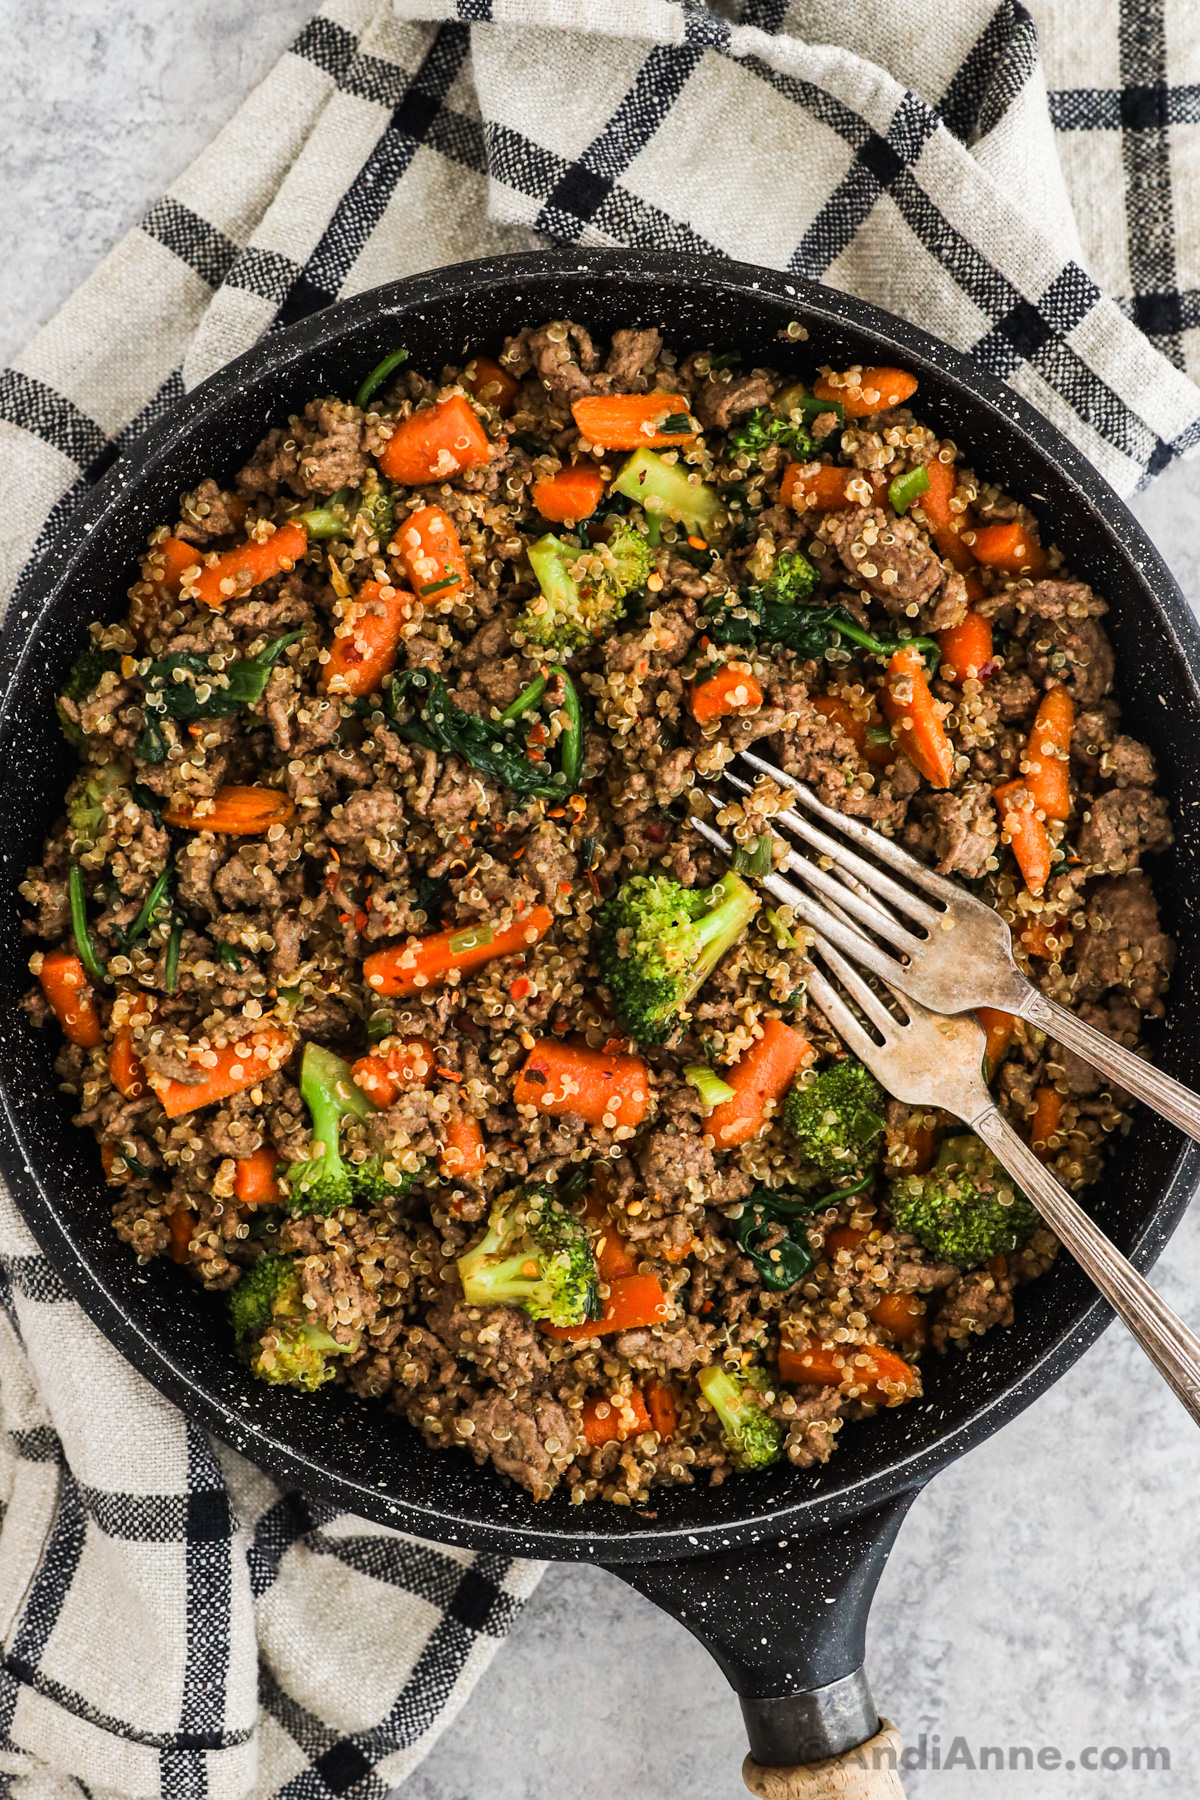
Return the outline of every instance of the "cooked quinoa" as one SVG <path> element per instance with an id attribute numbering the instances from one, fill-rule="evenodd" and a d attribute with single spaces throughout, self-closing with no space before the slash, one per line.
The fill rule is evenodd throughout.
<path id="1" fill-rule="evenodd" d="M 696 1069 L 724 1078 L 779 1024 L 797 1036 L 801 1093 L 846 1054 L 805 991 L 807 937 L 786 910 L 762 905 L 659 1042 L 639 1042 L 602 977 L 603 908 L 636 875 L 706 890 L 728 871 L 690 822 L 708 818 L 754 859 L 785 796 L 767 779 L 741 800 L 720 775 L 748 745 L 985 898 L 1012 924 L 1017 958 L 1044 990 L 1129 1047 L 1160 1012 L 1173 956 L 1141 858 L 1171 842 L 1150 751 L 1121 730 L 1103 600 L 1068 573 L 1046 522 L 972 472 L 966 452 L 922 424 L 911 380 L 902 405 L 875 371 L 803 368 L 800 328 L 780 335 L 789 374 L 746 366 L 722 345 L 677 357 L 654 327 L 616 331 L 609 347 L 564 320 L 524 330 L 488 359 L 427 373 L 408 361 L 361 405 L 321 396 L 271 432 L 227 486 L 206 476 L 153 534 L 121 622 L 95 625 L 59 705 L 82 766 L 22 892 L 32 914 L 30 1018 L 64 1032 L 56 1070 L 104 1162 L 117 1233 L 141 1262 L 167 1255 L 214 1295 L 232 1296 L 265 1254 L 287 1275 L 278 1310 L 243 1351 L 266 1380 L 286 1378 L 286 1332 L 309 1331 L 309 1387 L 331 1378 L 399 1413 L 432 1444 L 466 1450 L 542 1498 L 561 1483 L 574 1501 L 644 1502 L 658 1482 L 720 1481 L 746 1461 L 707 1394 L 729 1372 L 797 1466 L 828 1460 L 843 1425 L 920 1395 L 920 1360 L 1012 1320 L 1017 1289 L 1050 1267 L 1057 1243 L 1041 1225 L 986 1262 L 944 1261 L 894 1224 L 889 1204 L 963 1127 L 880 1098 L 886 1129 L 869 1154 L 833 1174 L 770 1100 L 748 1141 L 721 1147 Z M 1019 1020 L 997 1039 L 992 1090 L 1017 1131 L 1053 1120 L 1039 1153 L 1073 1192 L 1094 1181 L 1131 1102 L 1071 1053 Z M 951 774 L 936 787 L 904 751 L 904 684 L 888 704 L 889 659 L 836 630 L 789 650 L 763 632 L 761 601 L 789 570 L 810 585 L 780 603 L 831 609 L 876 640 L 932 639 L 975 615 L 993 634 L 986 663 L 930 675 Z M 516 1191 L 585 1255 L 595 1320 L 553 1331 L 543 1305 L 470 1303 L 458 1267 Z M 1025 884 L 993 793 L 1030 773 L 1033 715 L 1052 688 L 1072 701 L 1069 816 L 1039 818 L 1051 864 L 1040 891 Z M 305 1048 L 355 1067 L 342 1147 L 358 1198 L 323 1213 L 305 1201 L 316 1125 L 299 1087 Z M 676 397 L 671 417 L 647 402 L 644 441 L 709 512 L 654 503 L 581 403 L 626 395 Z M 534 1086 L 545 1044 L 635 1071 L 627 1117 L 617 1099 L 593 1122 Z M 550 533 L 582 603 L 586 643 L 555 648 L 538 546 Z M 532 491 L 574 464 L 589 516 L 542 515 Z M 628 1279 L 661 1296 L 650 1323 L 606 1326 Z M 400 449 L 443 418 L 458 422 L 405 480 Z M 794 1199 L 752 1234 L 746 1217 L 767 1193 Z M 734 660 L 716 717 L 694 697 Z M 457 755 L 430 722 L 438 707 L 469 750 Z M 412 942 L 453 937 L 442 967 Z M 825 1376 L 794 1379 L 803 1352 Z"/>

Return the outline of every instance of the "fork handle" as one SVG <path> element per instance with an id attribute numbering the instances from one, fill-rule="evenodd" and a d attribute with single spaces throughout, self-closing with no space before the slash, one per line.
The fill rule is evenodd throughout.
<path id="1" fill-rule="evenodd" d="M 993 1105 L 969 1123 L 1033 1203 L 1045 1221 L 1111 1305 L 1198 1424 L 1200 1420 L 1200 1341 L 1117 1249 L 1012 1128 Z"/>
<path id="2" fill-rule="evenodd" d="M 1091 1025 L 1089 1025 L 1033 987 L 1029 1001 L 1018 1010 L 1027 1021 L 1052 1034 L 1055 1039 L 1195 1139 L 1200 1142 L 1200 1097 Z"/>

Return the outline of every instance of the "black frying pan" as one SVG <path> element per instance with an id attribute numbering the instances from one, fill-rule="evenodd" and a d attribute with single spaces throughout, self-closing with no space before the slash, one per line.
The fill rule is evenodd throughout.
<path id="1" fill-rule="evenodd" d="M 766 1765 L 806 1762 L 862 1743 L 877 1727 L 861 1668 L 866 1617 L 876 1581 L 908 1505 L 938 1469 L 1009 1420 L 1071 1366 L 1110 1318 L 1070 1259 L 1021 1295 L 1015 1326 L 924 1364 L 924 1400 L 847 1429 L 827 1467 L 734 1477 L 720 1488 L 657 1488 L 648 1510 L 571 1506 L 561 1493 L 540 1504 L 467 1458 L 433 1451 L 400 1420 L 335 1388 L 304 1398 L 257 1384 L 233 1357 L 222 1309 L 162 1260 L 143 1270 L 110 1229 L 110 1206 L 91 1139 L 73 1128 L 51 1069 L 56 1034 L 32 1032 L 16 1003 L 29 981 L 15 889 L 58 809 L 74 758 L 58 733 L 52 698 L 90 619 L 117 617 L 149 527 L 174 516 L 179 494 L 207 472 L 230 478 L 269 425 L 323 391 L 349 395 L 384 352 L 402 343 L 432 373 L 528 323 L 570 315 L 602 337 L 620 324 L 657 323 L 676 346 L 738 346 L 751 360 L 806 374 L 819 363 L 899 362 L 920 376 L 919 413 L 965 448 L 974 467 L 1032 505 L 1074 569 L 1108 598 L 1126 720 L 1152 746 L 1174 811 L 1179 841 L 1155 877 L 1181 956 L 1155 1057 L 1177 1078 L 1200 1086 L 1200 1042 L 1190 1025 L 1200 1001 L 1200 937 L 1191 926 L 1200 880 L 1196 743 L 1200 740 L 1200 633 L 1165 565 L 1119 499 L 1048 422 L 969 360 L 894 317 L 829 289 L 766 270 L 701 258 L 571 250 L 476 262 L 395 283 L 330 307 L 272 336 L 203 385 L 117 465 L 68 524 L 13 608 L 0 644 L 0 842 L 5 888 L 0 908 L 0 1163 L 27 1221 L 69 1288 L 109 1339 L 169 1398 L 274 1476 L 354 1513 L 448 1543 L 605 1564 L 677 1617 L 712 1651 L 741 1697 L 755 1758 Z M 1200 1149 L 1141 1108 L 1088 1203 L 1138 1268 L 1150 1266 L 1182 1213 L 1200 1173 Z M 796 318 L 810 335 L 799 344 L 779 334 Z"/>

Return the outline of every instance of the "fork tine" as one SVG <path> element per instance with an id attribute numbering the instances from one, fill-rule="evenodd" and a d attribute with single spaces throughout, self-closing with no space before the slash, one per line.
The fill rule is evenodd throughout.
<path id="1" fill-rule="evenodd" d="M 808 979 L 808 991 L 811 998 L 825 1016 L 830 1026 L 842 1040 L 868 1068 L 872 1068 L 872 1059 L 879 1054 L 880 1046 L 869 1035 L 821 971 L 815 968 Z"/>
<path id="2" fill-rule="evenodd" d="M 791 855 L 784 866 L 832 902 L 842 906 L 864 925 L 889 941 L 900 951 L 911 956 L 921 950 L 923 941 L 917 938 L 899 921 L 850 889 L 830 872 L 801 856 Z"/>
<path id="3" fill-rule="evenodd" d="M 806 924 L 833 941 L 883 980 L 891 984 L 903 981 L 905 972 L 901 964 L 853 926 L 848 925 L 804 891 L 778 874 L 770 874 L 758 882 L 775 899 L 791 907 Z M 714 828 L 698 817 L 693 817 L 691 823 L 694 829 L 729 857 L 733 854 L 733 846 Z"/>
<path id="4" fill-rule="evenodd" d="M 864 980 L 856 968 L 829 942 L 822 937 L 815 946 L 831 971 L 860 1008 L 883 1035 L 885 1042 L 894 1041 L 897 1031 L 902 1028 L 877 995 Z"/>
<path id="5" fill-rule="evenodd" d="M 949 903 L 963 898 L 951 882 L 933 872 L 892 841 L 861 822 L 826 806 L 802 783 L 748 750 L 739 753 L 743 761 L 792 791 L 807 810 L 936 897 Z"/>
<path id="6" fill-rule="evenodd" d="M 930 931 L 939 929 L 945 915 L 931 907 L 927 902 L 895 882 L 887 874 L 861 859 L 841 841 L 828 836 L 792 809 L 775 814 L 771 823 L 783 827 L 801 838 L 814 849 L 836 861 L 838 867 L 850 870 L 862 885 L 872 891 L 873 896 L 886 895 L 892 904 L 916 919 Z M 747 795 L 754 790 L 737 776 L 724 770 L 724 780 Z"/>

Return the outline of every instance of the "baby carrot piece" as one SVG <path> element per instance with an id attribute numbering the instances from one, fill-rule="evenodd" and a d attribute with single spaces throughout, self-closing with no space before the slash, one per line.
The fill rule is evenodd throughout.
<path id="1" fill-rule="evenodd" d="M 483 355 L 475 355 L 464 374 L 463 383 L 479 403 L 505 416 L 511 410 L 512 402 L 519 388 L 519 381 L 492 359 Z"/>
<path id="2" fill-rule="evenodd" d="M 872 741 L 868 734 L 871 729 L 883 730 L 883 722 L 872 704 L 872 713 L 865 721 L 857 715 L 846 701 L 839 696 L 826 694 L 816 696 L 812 701 L 813 708 L 840 728 L 854 743 L 867 762 L 876 766 L 883 766 L 894 761 L 896 748 L 888 731 L 886 742 Z"/>
<path id="3" fill-rule="evenodd" d="M 289 823 L 296 806 L 290 797 L 276 790 L 253 786 L 226 785 L 219 788 L 213 796 L 204 798 L 176 797 L 163 812 L 164 820 L 171 826 L 226 835 L 256 836 L 265 834 L 272 825 Z"/>
<path id="4" fill-rule="evenodd" d="M 600 1195 L 592 1188 L 587 1197 L 584 1216 L 586 1224 L 593 1235 L 593 1249 L 601 1281 L 608 1283 L 636 1273 L 635 1265 L 625 1241 L 618 1232 Z"/>
<path id="5" fill-rule="evenodd" d="M 840 1387 L 868 1400 L 897 1404 L 906 1399 L 918 1380 L 915 1369 L 894 1353 L 880 1347 L 811 1343 L 802 1348 L 780 1345 L 778 1362 L 780 1378 L 789 1383 Z"/>
<path id="6" fill-rule="evenodd" d="M 906 1172 L 919 1174 L 927 1172 L 931 1168 L 938 1150 L 941 1134 L 941 1127 L 924 1124 L 910 1119 L 903 1130 L 903 1141 L 912 1158 L 905 1165 Z"/>
<path id="7" fill-rule="evenodd" d="M 265 1081 L 285 1063 L 292 1052 L 292 1040 L 284 1031 L 268 1028 L 219 1049 L 190 1049 L 188 1059 L 199 1079 L 194 1082 L 184 1082 L 151 1072 L 148 1081 L 170 1119 L 180 1117 Z"/>
<path id="8" fill-rule="evenodd" d="M 1018 941 L 1027 955 L 1047 960 L 1058 959 L 1066 946 L 1065 932 L 1066 924 L 1063 918 L 1049 917 L 1044 913 L 1026 919 L 1017 934 Z"/>
<path id="9" fill-rule="evenodd" d="M 155 546 L 150 553 L 151 580 L 174 593 L 178 593 L 184 574 L 191 568 L 202 570 L 202 554 L 196 547 L 180 539 L 168 537 Z"/>
<path id="10" fill-rule="evenodd" d="M 435 505 L 421 508 L 400 523 L 395 533 L 394 543 L 405 566 L 411 585 L 421 599 L 440 600 L 457 594 L 471 579 L 460 541 L 452 521 L 441 507 Z M 402 597 L 407 605 L 411 598 L 406 594 Z M 394 656 L 395 642 L 390 646 Z"/>
<path id="11" fill-rule="evenodd" d="M 1063 1109 L 1063 1098 L 1053 1086 L 1045 1085 L 1037 1088 L 1034 1095 L 1034 1111 L 1030 1128 L 1030 1142 L 1035 1151 L 1044 1152 L 1051 1148 L 1050 1140 L 1058 1133 Z"/>
<path id="12" fill-rule="evenodd" d="M 1065 687 L 1058 685 L 1047 692 L 1040 703 L 1026 748 L 1024 783 L 1032 797 L 1035 807 L 1052 820 L 1066 820 L 1070 814 L 1069 763 L 1071 739 L 1075 720 L 1075 706 Z"/>
<path id="13" fill-rule="evenodd" d="M 214 561 L 203 566 L 195 588 L 198 597 L 212 609 L 223 607 L 230 599 L 243 597 L 254 587 L 280 573 L 290 571 L 305 552 L 308 540 L 305 527 L 295 521 L 280 526 L 261 542 L 251 538 L 234 549 L 220 553 Z"/>
<path id="14" fill-rule="evenodd" d="M 954 750 L 941 722 L 947 709 L 934 700 L 927 681 L 920 651 L 906 644 L 891 657 L 884 685 L 880 692 L 880 706 L 894 729 L 895 739 L 921 774 L 936 788 L 949 787 L 954 771 Z"/>
<path id="15" fill-rule="evenodd" d="M 873 366 L 861 369 L 857 381 L 845 385 L 840 378 L 836 386 L 829 378 L 821 377 L 814 383 L 813 392 L 820 399 L 841 403 L 847 418 L 863 417 L 901 404 L 914 394 L 918 385 L 916 378 L 905 370 L 884 366 Z"/>
<path id="16" fill-rule="evenodd" d="M 688 402 L 682 396 L 659 392 L 644 394 L 586 396 L 574 402 L 571 409 L 582 436 L 593 445 L 608 450 L 633 450 L 639 448 L 686 445 L 694 441 L 695 433 L 690 427 Z M 668 432 L 660 430 L 665 421 L 678 422 L 681 428 Z"/>
<path id="17" fill-rule="evenodd" d="M 861 471 L 836 465 L 819 465 L 791 463 L 784 473 L 780 490 L 780 502 L 800 512 L 808 509 L 820 511 L 842 509 L 854 503 L 847 493 L 847 482 L 860 477 L 877 494 L 887 485 L 886 478 L 876 471 Z"/>
<path id="18" fill-rule="evenodd" d="M 1000 1009 L 981 1006 L 976 1009 L 976 1015 L 987 1033 L 984 1056 L 989 1078 L 994 1075 L 1008 1050 L 1015 1034 L 1017 1021 L 1015 1016 Z"/>
<path id="19" fill-rule="evenodd" d="M 718 1105 L 705 1120 L 706 1133 L 711 1134 L 718 1150 L 733 1148 L 758 1135 L 766 1121 L 768 1103 L 780 1101 L 811 1052 L 807 1039 L 775 1017 L 763 1021 L 763 1036 L 755 1040 L 723 1078 L 734 1091 L 734 1097 Z"/>
<path id="20" fill-rule="evenodd" d="M 57 949 L 45 953 L 37 976 L 46 998 L 68 1041 L 85 1048 L 96 1047 L 102 1040 L 102 1027 L 84 967 L 78 955 L 72 951 Z"/>
<path id="21" fill-rule="evenodd" d="M 962 574 L 966 574 L 975 569 L 976 559 L 972 551 L 962 540 L 961 533 L 970 526 L 969 513 L 954 513 L 950 506 L 958 485 L 957 466 L 935 459 L 925 466 L 930 486 L 917 502 L 925 516 L 936 547 L 941 557 Z"/>
<path id="22" fill-rule="evenodd" d="M 197 1214 L 185 1207 L 180 1207 L 170 1215 L 167 1221 L 170 1237 L 170 1257 L 177 1263 L 184 1263 L 188 1260 L 193 1230 L 198 1223 Z"/>
<path id="23" fill-rule="evenodd" d="M 993 657 L 993 631 L 990 619 L 970 610 L 961 624 L 937 632 L 936 639 L 942 654 L 940 673 L 942 678 L 961 687 L 967 678 L 977 679 Z"/>
<path id="24" fill-rule="evenodd" d="M 394 1105 L 400 1091 L 399 1084 L 393 1076 L 386 1058 L 380 1055 L 372 1054 L 358 1059 L 352 1064 L 351 1073 L 353 1081 L 378 1110 L 385 1110 Z"/>
<path id="25" fill-rule="evenodd" d="M 842 1250 L 854 1251 L 866 1240 L 869 1234 L 866 1228 L 844 1225 L 830 1231 L 825 1235 L 823 1248 L 826 1258 L 832 1260 Z"/>
<path id="26" fill-rule="evenodd" d="M 1038 895 L 1043 889 L 1051 871 L 1051 845 L 1044 825 L 1037 815 L 1032 796 L 1022 780 L 1014 780 L 997 787 L 993 796 L 999 812 L 1003 830 L 1008 834 L 1014 854 L 1030 891 Z"/>
<path id="27" fill-rule="evenodd" d="M 664 1322 L 669 1309 L 665 1294 L 657 1276 L 634 1274 L 610 1281 L 608 1295 L 604 1302 L 604 1313 L 601 1319 L 563 1327 L 542 1324 L 547 1335 L 563 1340 L 577 1341 L 614 1332 L 647 1327 Z"/>
<path id="28" fill-rule="evenodd" d="M 400 421 L 379 457 L 379 467 L 389 480 L 409 486 L 445 481 L 467 469 L 486 463 L 492 454 L 490 441 L 471 405 L 463 395 L 455 394 Z"/>
<path id="29" fill-rule="evenodd" d="M 598 1446 L 614 1441 L 621 1441 L 652 1429 L 652 1421 L 640 1389 L 634 1386 L 627 1397 L 615 1402 L 606 1396 L 592 1396 L 585 1402 L 581 1412 L 581 1424 L 584 1435 L 589 1445 Z"/>
<path id="30" fill-rule="evenodd" d="M 678 1411 L 673 1391 L 668 1385 L 657 1382 L 650 1382 L 642 1389 L 652 1427 L 664 1443 L 673 1439 L 678 1428 Z"/>
<path id="31" fill-rule="evenodd" d="M 125 1099 L 135 1099 L 142 1096 L 146 1089 L 146 1072 L 132 1045 L 132 1039 L 129 1031 L 123 1030 L 115 1038 L 109 1058 L 109 1071 L 114 1085 Z"/>
<path id="32" fill-rule="evenodd" d="M 264 1145 L 248 1157 L 239 1159 L 234 1179 L 234 1195 L 244 1205 L 267 1205 L 279 1202 L 282 1197 L 275 1173 L 278 1156 L 274 1149 Z"/>
<path id="33" fill-rule="evenodd" d="M 480 1123 L 473 1115 L 460 1113 L 449 1117 L 442 1126 L 439 1165 L 441 1173 L 446 1180 L 470 1180 L 480 1174 L 486 1165 L 486 1147 Z"/>
<path id="34" fill-rule="evenodd" d="M 882 1295 L 869 1316 L 872 1325 L 884 1328 L 896 1342 L 922 1345 L 927 1341 L 928 1331 L 926 1317 L 915 1297 L 909 1294 L 895 1293 Z"/>
<path id="35" fill-rule="evenodd" d="M 322 691 L 356 697 L 377 693 L 395 665 L 403 627 L 410 616 L 415 597 L 405 590 L 369 578 L 350 602 L 344 604 L 342 626 L 350 628 L 342 635 L 335 635 L 318 684 Z"/>
<path id="36" fill-rule="evenodd" d="M 647 1069 L 640 1057 L 624 1054 L 611 1054 L 579 1044 L 546 1039 L 535 1044 L 514 1083 L 513 1096 L 517 1105 L 533 1105 L 541 1112 L 556 1116 L 573 1112 L 595 1127 L 637 1126 L 644 1117 L 649 1099 Z"/>
<path id="37" fill-rule="evenodd" d="M 749 666 L 743 662 L 731 661 L 726 663 L 715 673 L 690 690 L 690 704 L 693 716 L 699 724 L 705 725 L 739 712 L 757 710 L 763 703 L 762 691 Z"/>
<path id="38" fill-rule="evenodd" d="M 372 991 L 384 997 L 406 995 L 443 982 L 452 969 L 465 973 L 495 958 L 515 954 L 533 947 L 553 925 L 553 915 L 545 906 L 536 906 L 499 933 L 486 924 L 413 940 L 372 953 L 363 963 L 365 981 Z"/>
<path id="39" fill-rule="evenodd" d="M 424 1038 L 390 1039 L 385 1048 L 359 1059 L 353 1064 L 351 1073 L 354 1081 L 379 1109 L 385 1109 L 395 1104 L 402 1088 L 412 1085 L 424 1085 L 434 1071 L 433 1059 Z"/>
<path id="40" fill-rule="evenodd" d="M 591 516 L 599 505 L 604 489 L 604 481 L 594 464 L 578 463 L 561 469 L 556 473 L 535 483 L 531 491 L 533 502 L 542 517 L 553 522 L 577 521 Z"/>
<path id="41" fill-rule="evenodd" d="M 1036 578 L 1045 570 L 1045 555 L 1038 541 L 1018 522 L 1012 521 L 983 526 L 974 531 L 971 549 L 978 563 L 1012 575 L 1026 574 Z"/>

